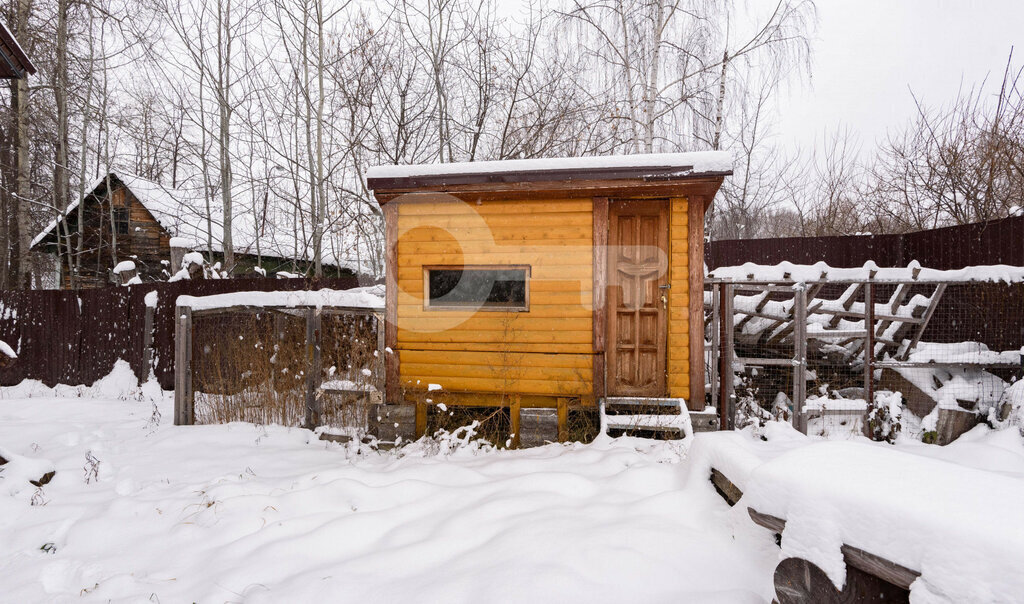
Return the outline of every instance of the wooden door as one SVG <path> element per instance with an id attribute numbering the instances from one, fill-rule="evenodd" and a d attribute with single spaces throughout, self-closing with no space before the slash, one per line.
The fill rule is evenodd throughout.
<path id="1" fill-rule="evenodd" d="M 658 397 L 667 395 L 666 382 L 668 256 L 668 205 L 667 201 L 636 200 L 614 202 L 609 205 L 608 270 L 609 298 L 608 302 L 607 389 L 610 396 L 633 396 Z"/>

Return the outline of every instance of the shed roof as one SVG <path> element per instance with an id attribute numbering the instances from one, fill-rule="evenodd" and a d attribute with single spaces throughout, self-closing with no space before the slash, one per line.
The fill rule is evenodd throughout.
<path id="1" fill-rule="evenodd" d="M 641 183 L 679 181 L 698 178 L 723 177 L 732 174 L 732 155 L 722 151 L 699 152 L 646 154 L 594 157 L 556 158 L 408 165 L 404 166 L 392 165 L 374 167 L 367 171 L 367 183 L 382 204 L 391 198 L 386 193 L 395 192 L 435 190 L 441 191 L 487 187 L 492 190 L 517 183 L 562 183 L 548 188 L 569 187 L 584 181 L 598 182 L 629 181 Z"/>
<path id="2" fill-rule="evenodd" d="M 5 24 L 0 23 L 0 79 L 20 79 L 36 73 L 36 69 L 26 54 Z"/>

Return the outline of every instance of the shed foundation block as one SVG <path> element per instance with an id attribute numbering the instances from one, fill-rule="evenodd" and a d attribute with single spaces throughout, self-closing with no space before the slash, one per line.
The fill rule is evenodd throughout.
<path id="1" fill-rule="evenodd" d="M 409 442 L 416 439 L 416 406 L 409 404 L 380 404 L 372 406 L 368 424 L 368 432 L 377 437 L 380 441 L 389 442 L 395 442 L 399 439 L 403 442 Z"/>
<path id="2" fill-rule="evenodd" d="M 541 446 L 549 442 L 558 442 L 558 410 L 547 408 L 522 408 L 520 414 L 520 428 L 519 443 L 521 448 Z"/>
<path id="3" fill-rule="evenodd" d="M 690 411 L 689 414 L 692 427 L 694 433 L 703 432 L 715 431 L 719 430 L 719 418 L 717 413 L 713 411 Z"/>

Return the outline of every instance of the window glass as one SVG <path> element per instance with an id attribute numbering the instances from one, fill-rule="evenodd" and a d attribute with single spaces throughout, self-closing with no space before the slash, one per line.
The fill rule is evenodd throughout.
<path id="1" fill-rule="evenodd" d="M 440 267 L 427 269 L 428 307 L 484 307 L 514 310 L 525 310 L 527 306 L 527 283 L 530 271 L 529 267 Z"/>

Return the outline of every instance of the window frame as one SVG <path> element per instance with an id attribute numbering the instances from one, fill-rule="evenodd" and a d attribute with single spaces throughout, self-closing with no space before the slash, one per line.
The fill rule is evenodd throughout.
<path id="1" fill-rule="evenodd" d="M 532 277 L 532 266 L 528 264 L 467 264 L 463 265 L 422 265 L 423 293 L 423 310 L 430 311 L 497 312 L 529 312 L 531 291 L 530 284 Z M 430 303 L 430 273 L 434 270 L 523 270 L 525 291 L 523 305 L 507 306 L 489 305 L 485 303 L 476 305 L 435 305 Z"/>
<path id="2" fill-rule="evenodd" d="M 116 235 L 121 236 L 129 236 L 131 232 L 131 218 L 129 208 L 123 207 L 115 207 L 113 210 L 113 229 Z"/>

